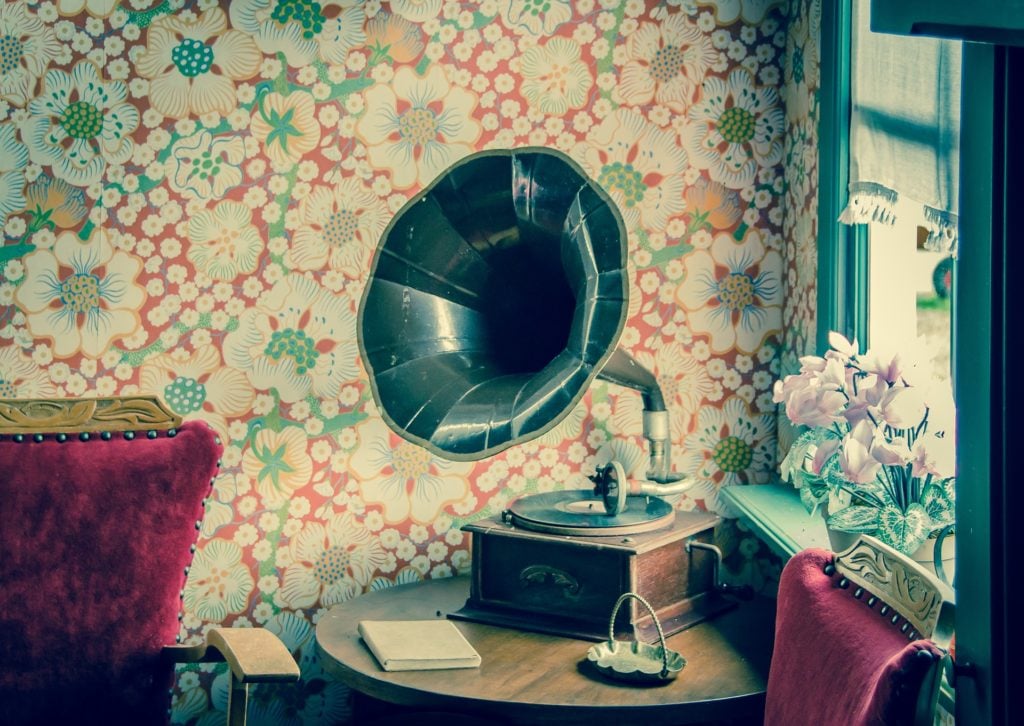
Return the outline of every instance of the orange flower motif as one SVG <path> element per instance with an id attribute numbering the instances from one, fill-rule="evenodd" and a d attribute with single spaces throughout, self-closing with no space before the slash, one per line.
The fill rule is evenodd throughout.
<path id="1" fill-rule="evenodd" d="M 299 489 L 308 484 L 312 476 L 313 463 L 307 452 L 308 441 L 305 432 L 295 427 L 289 427 L 279 432 L 265 427 L 258 431 L 243 455 L 241 465 L 243 472 L 255 482 L 255 487 L 267 507 L 276 508 L 285 502 Z"/>
<path id="2" fill-rule="evenodd" d="M 694 216 L 698 222 L 705 222 L 711 225 L 713 229 L 722 230 L 728 229 L 740 219 L 742 213 L 739 204 L 739 196 L 737 192 L 727 189 L 720 183 L 708 180 L 702 177 L 692 186 L 687 189 L 684 194 L 688 209 Z"/>
<path id="3" fill-rule="evenodd" d="M 60 178 L 52 179 L 44 174 L 40 176 L 28 185 L 25 191 L 26 207 L 35 216 L 35 225 L 38 229 L 45 225 L 50 225 L 63 229 L 75 228 L 86 217 L 85 196 L 83 190 L 72 186 Z"/>
<path id="4" fill-rule="evenodd" d="M 320 126 L 315 116 L 316 106 L 311 94 L 300 90 L 285 96 L 275 92 L 265 94 L 257 100 L 251 126 L 253 137 L 263 142 L 267 156 L 276 164 L 287 168 L 299 162 L 304 155 L 316 148 L 321 136 Z"/>
<path id="5" fill-rule="evenodd" d="M 367 45 L 372 51 L 375 62 L 388 57 L 395 63 L 407 63 L 418 59 L 423 51 L 424 45 L 419 28 L 404 18 L 384 12 L 381 12 L 368 21 L 366 27 Z"/>

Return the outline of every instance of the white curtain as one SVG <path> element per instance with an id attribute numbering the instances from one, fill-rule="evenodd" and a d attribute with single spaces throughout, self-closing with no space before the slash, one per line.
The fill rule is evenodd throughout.
<path id="1" fill-rule="evenodd" d="M 957 240 L 958 170 L 959 145 L 961 42 L 875 33 L 869 30 L 870 0 L 854 1 L 853 53 L 851 89 L 850 170 L 849 201 L 839 220 L 848 224 L 875 222 L 891 224 L 895 221 L 895 203 L 902 198 L 922 205 L 922 222 L 928 230 L 927 248 L 955 252 Z"/>

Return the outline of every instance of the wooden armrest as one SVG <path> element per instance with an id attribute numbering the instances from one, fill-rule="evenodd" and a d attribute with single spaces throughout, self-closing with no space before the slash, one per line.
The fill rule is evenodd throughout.
<path id="1" fill-rule="evenodd" d="M 242 683 L 265 682 L 289 682 L 298 680 L 301 672 L 293 657 L 278 637 L 271 632 L 261 628 L 214 628 L 208 631 L 205 643 L 194 645 L 177 645 L 164 647 L 164 655 L 175 662 L 196 662 L 227 661 L 235 679 Z"/>

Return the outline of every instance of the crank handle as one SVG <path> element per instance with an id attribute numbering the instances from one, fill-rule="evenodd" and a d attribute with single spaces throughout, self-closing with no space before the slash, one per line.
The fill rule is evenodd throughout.
<path id="1" fill-rule="evenodd" d="M 713 571 L 714 588 L 719 592 L 734 596 L 745 601 L 753 600 L 755 594 L 754 589 L 749 585 L 734 585 L 720 580 L 720 567 L 723 557 L 721 550 L 715 545 L 690 539 L 686 544 L 686 553 L 692 553 L 692 549 L 700 549 L 712 552 L 714 556 Z"/>

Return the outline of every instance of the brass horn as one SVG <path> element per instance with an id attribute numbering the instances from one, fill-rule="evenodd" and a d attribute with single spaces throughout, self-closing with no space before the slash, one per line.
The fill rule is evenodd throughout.
<path id="1" fill-rule="evenodd" d="M 385 230 L 376 251 L 358 314 L 359 346 L 377 404 L 387 424 L 402 437 L 450 460 L 479 460 L 543 434 L 570 413 L 596 376 L 638 390 L 643 394 L 645 435 L 651 444 L 651 479 L 664 483 L 681 478 L 670 472 L 668 419 L 655 376 L 616 346 L 627 316 L 627 234 L 621 215 L 610 197 L 568 156 L 547 148 L 481 151 L 455 163 L 401 208 Z"/>

